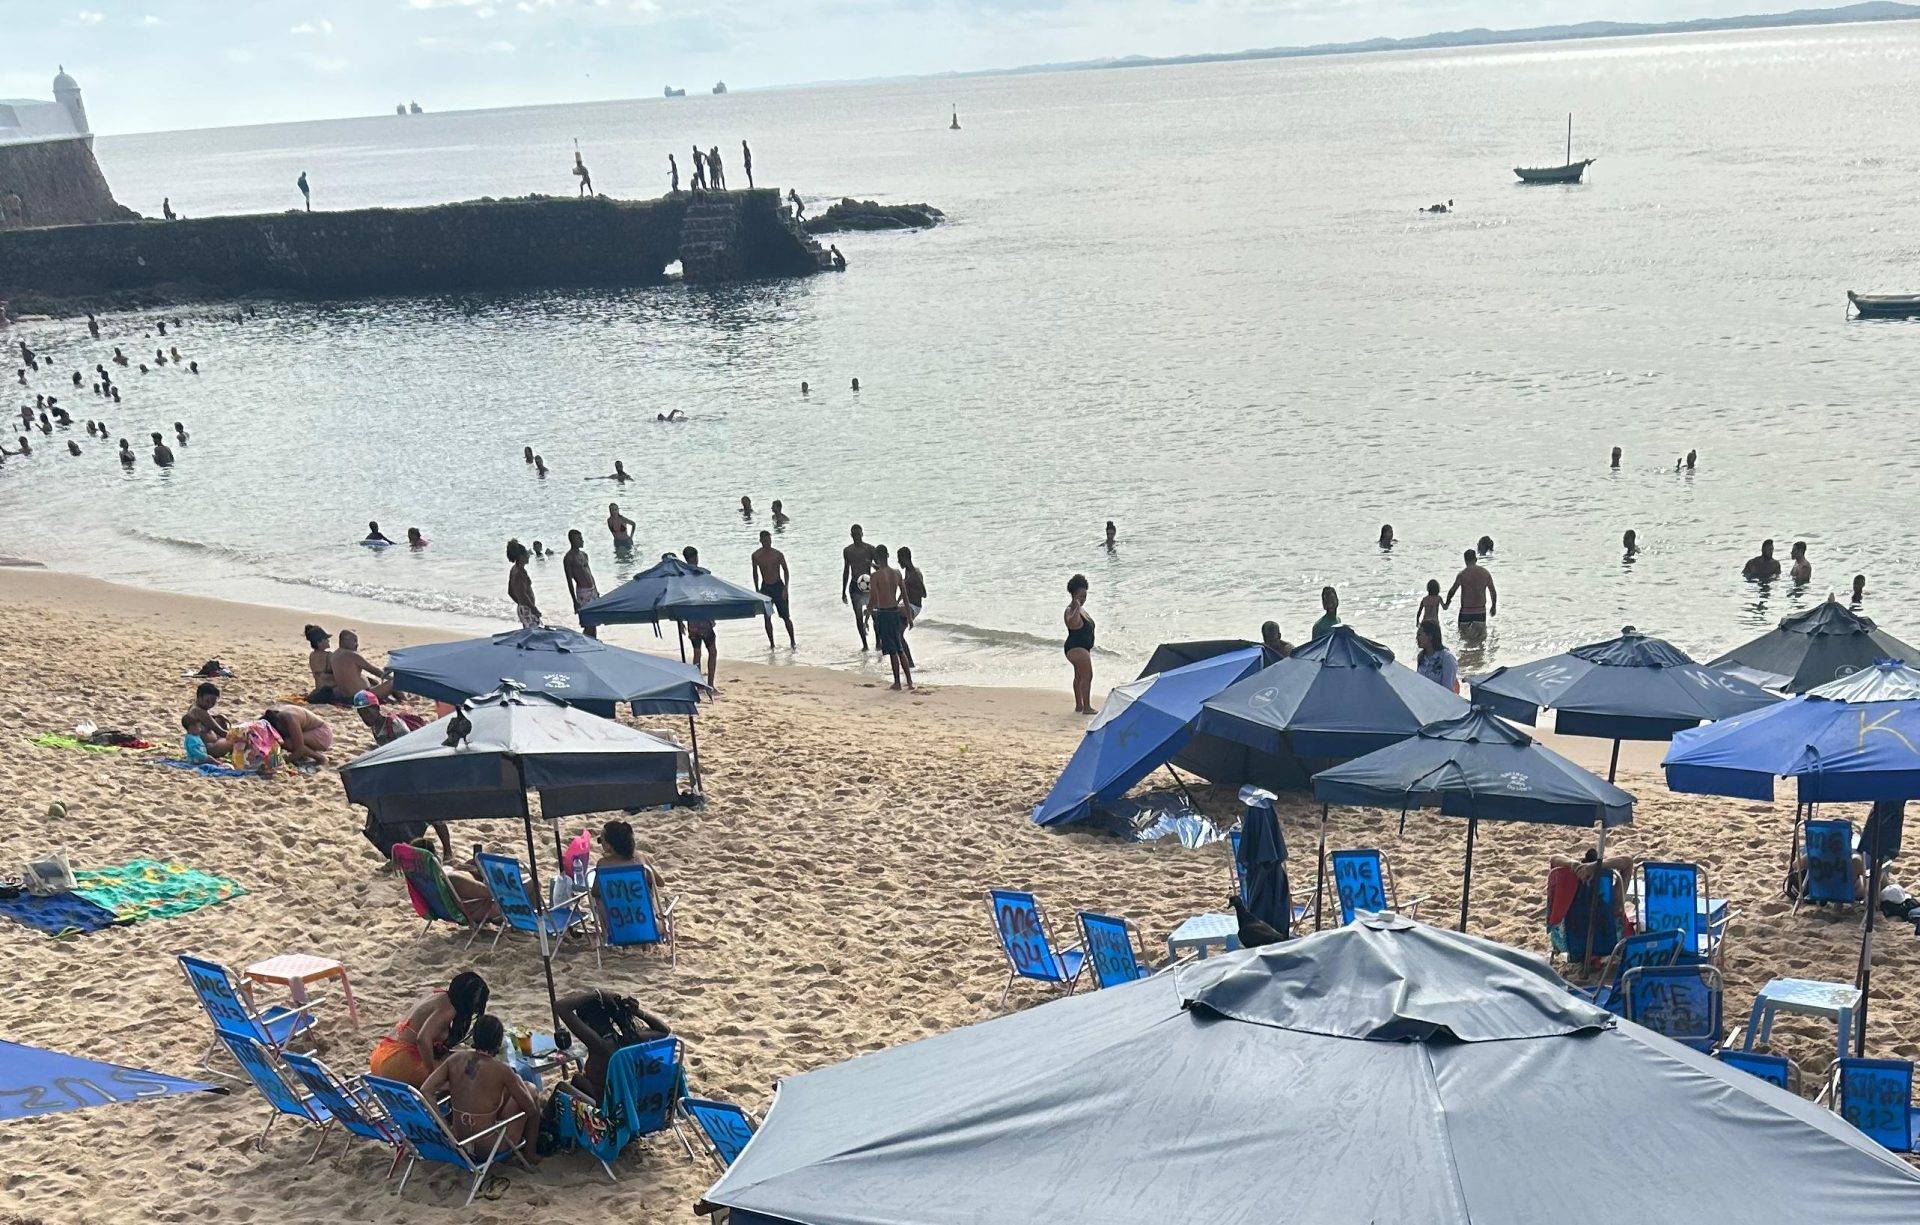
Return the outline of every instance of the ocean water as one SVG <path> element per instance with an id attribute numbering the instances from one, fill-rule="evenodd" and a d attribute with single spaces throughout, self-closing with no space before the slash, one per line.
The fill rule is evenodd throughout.
<path id="1" fill-rule="evenodd" d="M 178 419 L 193 432 L 173 471 L 122 468 L 78 429 L 83 458 L 56 449 L 0 467 L 1 550 L 124 581 L 368 617 L 433 619 L 461 629 L 509 625 L 502 543 L 585 531 L 603 591 L 664 550 L 696 543 L 706 564 L 742 581 L 772 499 L 784 500 L 800 650 L 775 656 L 870 670 L 836 590 L 848 524 L 915 553 L 932 593 L 915 640 L 927 681 L 1066 683 L 1059 621 L 1069 574 L 1086 573 L 1099 632 L 1098 685 L 1124 679 L 1160 639 L 1253 635 L 1267 617 L 1300 639 L 1330 582 L 1356 628 L 1410 654 L 1413 602 L 1482 533 L 1493 536 L 1501 613 L 1466 668 L 1521 661 L 1634 624 L 1706 657 L 1867 573 L 1870 612 L 1897 632 L 1920 632 L 1913 395 L 1920 326 L 1845 321 L 1843 291 L 1917 292 L 1920 25 L 1906 23 L 1404 54 L 850 86 L 101 138 L 98 155 L 120 199 L 155 214 L 163 194 L 188 215 L 291 207 L 304 169 L 319 209 L 566 191 L 575 140 L 604 193 L 662 192 L 667 152 L 720 143 L 736 183 L 740 138 L 752 141 L 759 183 L 797 188 L 815 210 L 840 194 L 937 204 L 951 222 L 930 233 L 839 236 L 847 274 L 739 287 L 268 303 L 239 326 L 193 308 L 177 341 L 205 372 L 128 374 L 115 412 L 82 392 L 76 408 L 137 439 Z M 151 353 L 139 319 L 108 317 L 101 345 L 71 324 L 29 324 L 18 332 L 51 353 L 53 382 L 120 345 Z M 1803 591 L 1743 584 L 1738 569 L 1762 536 L 1810 542 L 1816 581 Z M 1509 167 L 1560 161 L 1569 111 L 1576 155 L 1599 157 L 1583 187 L 1518 187 Z M 356 548 L 368 518 L 433 538 L 425 553 Z M 614 560 L 602 523 L 611 498 L 640 524 L 634 560 Z M 726 655 L 765 656 L 757 623 L 721 627 Z M 567 608 L 558 561 L 535 569 L 544 609 Z M 640 479 L 622 490 L 588 479 L 618 458 Z M 521 460 L 523 444 L 543 453 L 552 475 L 538 480 Z M 1631 527 L 1645 551 L 1624 565 L 1618 540 Z"/>

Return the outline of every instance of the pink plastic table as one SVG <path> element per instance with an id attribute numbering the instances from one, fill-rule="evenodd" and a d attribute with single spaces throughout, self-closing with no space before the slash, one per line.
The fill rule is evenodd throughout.
<path id="1" fill-rule="evenodd" d="M 311 954 L 294 953 L 281 955 L 246 966 L 242 974 L 249 983 L 260 983 L 285 986 L 295 1007 L 307 1004 L 307 984 L 334 979 L 339 980 L 351 1027 L 358 1028 L 360 1021 L 346 968 L 337 961 Z"/>

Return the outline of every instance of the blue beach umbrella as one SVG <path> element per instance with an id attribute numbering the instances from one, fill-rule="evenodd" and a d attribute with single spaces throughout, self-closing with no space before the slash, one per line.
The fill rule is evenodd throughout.
<path id="1" fill-rule="evenodd" d="M 1033 809 L 1032 818 L 1039 825 L 1067 824 L 1087 818 L 1098 806 L 1116 801 L 1149 773 L 1173 760 L 1192 740 L 1202 702 L 1259 668 L 1261 648 L 1249 647 L 1141 678 L 1112 689 L 1045 801 Z"/>
<path id="2" fill-rule="evenodd" d="M 715 621 L 759 616 L 771 610 L 771 601 L 759 593 L 716 576 L 705 568 L 688 563 L 673 554 L 664 554 L 660 561 L 611 592 L 581 607 L 577 613 L 583 628 L 620 623 L 657 624 L 662 621 Z"/>
<path id="3" fill-rule="evenodd" d="M 1882 659 L 1902 659 L 1920 665 L 1920 651 L 1885 632 L 1870 618 L 1855 612 L 1831 597 L 1807 611 L 1782 619 L 1776 628 L 1712 660 L 1708 666 L 1785 693 L 1802 693 L 1865 668 Z"/>
<path id="4" fill-rule="evenodd" d="M 1342 625 L 1298 649 L 1294 654 L 1235 684 L 1204 704 L 1197 730 L 1265 752 L 1299 758 L 1349 758 L 1364 755 L 1415 734 L 1426 724 L 1466 714 L 1471 707 L 1459 696 L 1395 662 L 1391 651 Z"/>
<path id="5" fill-rule="evenodd" d="M 1471 681 L 1474 702 L 1506 718 L 1532 726 L 1543 708 L 1555 710 L 1557 732 L 1613 740 L 1609 780 L 1616 774 L 1621 740 L 1664 741 L 1681 731 L 1767 706 L 1780 700 L 1754 683 L 1699 664 L 1669 642 L 1638 633 L 1628 626 L 1619 637 L 1521 665 L 1503 668 Z"/>
<path id="6" fill-rule="evenodd" d="M 503 680 L 512 681 L 528 692 L 541 692 L 598 715 L 611 717 L 617 704 L 627 703 L 634 714 L 694 714 L 701 696 L 712 694 L 695 667 L 605 643 L 563 627 L 522 629 L 476 639 L 422 645 L 391 651 L 387 660 L 398 690 L 450 704 L 498 689 Z"/>
<path id="7" fill-rule="evenodd" d="M 1069 997 L 782 1079 L 765 1121 L 698 1206 L 730 1208 L 732 1225 L 942 1225 L 1019 1222 L 1119 1225 L 1254 1221 L 1608 1225 L 1618 1222 L 1739 1222 L 1745 1225 L 1906 1225 L 1920 1215 L 1920 1174 L 1827 1109 L 1581 1000 L 1536 956 L 1388 914 L 1366 914 L 1349 927 L 1190 963 L 1133 983 Z"/>
<path id="8" fill-rule="evenodd" d="M 103 1105 L 192 1092 L 227 1093 L 225 1089 L 205 1083 L 6 1041 L 0 1041 L 0 1122 Z"/>
<path id="9" fill-rule="evenodd" d="M 1862 849 L 1869 856 L 1870 878 L 1857 981 L 1863 993 L 1857 1019 L 1857 1049 L 1864 1050 L 1873 922 L 1878 906 L 1882 865 L 1899 843 L 1903 803 L 1920 798 L 1920 671 L 1899 661 L 1886 660 L 1772 706 L 1677 735 L 1663 762 L 1670 790 L 1771 801 L 1776 777 L 1792 777 L 1797 787 L 1795 842 L 1802 807 L 1825 802 L 1872 802 L 1877 807 Z"/>
<path id="10" fill-rule="evenodd" d="M 1539 743 L 1484 709 L 1475 709 L 1465 716 L 1424 727 L 1413 737 L 1314 775 L 1314 796 L 1326 804 L 1437 809 L 1442 815 L 1467 817 L 1468 828 L 1459 930 L 1466 929 L 1475 833 L 1479 819 L 1608 828 L 1632 822 L 1633 796 Z"/>

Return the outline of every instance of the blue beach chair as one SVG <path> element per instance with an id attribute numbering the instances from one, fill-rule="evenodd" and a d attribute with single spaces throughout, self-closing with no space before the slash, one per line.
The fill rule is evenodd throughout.
<path id="1" fill-rule="evenodd" d="M 730 1103 L 688 1097 L 682 1100 L 681 1107 L 684 1114 L 694 1122 L 709 1156 L 723 1169 L 730 1166 L 751 1139 L 755 1129 L 753 1117 L 740 1107 Z"/>
<path id="2" fill-rule="evenodd" d="M 1715 1058 L 1789 1092 L 1797 1092 L 1797 1069 L 1787 1057 L 1735 1049 L 1720 1049 L 1713 1052 Z"/>
<path id="3" fill-rule="evenodd" d="M 662 908 L 645 866 L 633 864 L 601 868 L 595 872 L 593 889 L 602 921 L 601 938 L 595 949 L 597 967 L 602 966 L 602 951 L 606 948 L 665 948 L 671 966 L 677 964 L 676 932 L 673 913 L 678 898 L 668 898 Z"/>
<path id="4" fill-rule="evenodd" d="M 1629 970 L 1646 967 L 1673 965 L 1680 955 L 1683 937 L 1678 929 L 1637 933 L 1621 941 L 1610 956 L 1603 970 L 1599 984 L 1590 990 L 1580 990 L 1595 1004 L 1619 1015 L 1624 1015 L 1624 976 Z"/>
<path id="5" fill-rule="evenodd" d="M 1374 848 L 1358 848 L 1333 852 L 1330 857 L 1332 874 L 1338 898 L 1343 926 L 1351 924 L 1357 911 L 1390 911 L 1416 916 L 1418 906 L 1425 898 L 1411 899 L 1402 912 L 1390 865 L 1381 851 Z"/>
<path id="6" fill-rule="evenodd" d="M 1228 838 L 1230 845 L 1230 861 L 1235 883 L 1235 890 L 1243 904 L 1248 900 L 1246 879 L 1240 855 L 1242 832 L 1238 826 L 1229 831 Z"/>
<path id="7" fill-rule="evenodd" d="M 1846 1121 L 1891 1152 L 1908 1153 L 1920 1150 L 1920 1122 L 1911 1105 L 1913 1065 L 1910 1061 L 1847 1057 L 1836 1060 L 1832 1086 L 1838 1111 Z"/>
<path id="8" fill-rule="evenodd" d="M 1150 977 L 1158 968 L 1143 963 L 1137 928 L 1127 919 L 1090 912 L 1079 912 L 1078 919 L 1084 938 L 1084 945 L 1096 988 L 1103 989 Z"/>
<path id="9" fill-rule="evenodd" d="M 1704 868 L 1692 863 L 1647 861 L 1640 865 L 1640 927 L 1642 931 L 1677 930 L 1682 933 L 1682 946 L 1691 954 L 1718 962 L 1730 910 L 1723 906 L 1718 915 L 1709 915 L 1710 881 Z"/>
<path id="10" fill-rule="evenodd" d="M 678 1127 L 676 1111 L 685 1094 L 685 1078 L 680 1039 L 669 1036 L 619 1049 L 608 1062 L 603 1099 L 598 1103 L 588 1103 L 578 1091 L 563 1085 L 555 1092 L 566 1093 L 568 1101 L 559 1111 L 559 1133 L 562 1141 L 587 1150 L 601 1165 L 611 1181 L 617 1181 L 611 1165 L 631 1141 L 672 1129 L 692 1158 L 692 1145 Z"/>
<path id="11" fill-rule="evenodd" d="M 370 1093 L 357 1083 L 343 1080 L 314 1055 L 295 1052 L 282 1052 L 282 1061 L 305 1087 L 312 1101 L 324 1107 L 332 1123 L 338 1123 L 348 1136 L 357 1136 L 378 1142 L 392 1149 L 393 1159 L 386 1176 L 390 1179 L 406 1153 L 401 1137 L 388 1123 L 384 1112 Z M 324 1127 L 309 1163 L 320 1154 L 328 1129 Z"/>
<path id="12" fill-rule="evenodd" d="M 1009 964 L 1009 974 L 1000 1002 L 1003 1008 L 1016 979 L 1025 978 L 1065 989 L 1066 994 L 1074 993 L 1085 962 L 1085 955 L 1077 945 L 1056 949 L 1058 942 L 1035 896 L 1027 891 L 993 890 L 989 895 L 997 934 Z"/>
<path id="13" fill-rule="evenodd" d="M 1802 903 L 1821 905 L 1853 905 L 1862 901 L 1856 888 L 1853 866 L 1854 830 L 1850 821 L 1838 819 L 1810 820 L 1806 823 L 1804 849 L 1805 871 L 1799 895 L 1795 900 L 1792 910 L 1796 913 Z"/>
<path id="14" fill-rule="evenodd" d="M 415 1165 L 423 1161 L 451 1166 L 472 1180 L 462 1206 L 469 1206 L 495 1162 L 509 1158 L 513 1150 L 502 1151 L 506 1127 L 524 1116 L 518 1112 L 469 1137 L 464 1144 L 455 1137 L 442 1117 L 413 1085 L 371 1075 L 363 1077 L 363 1083 L 385 1111 L 388 1118 L 401 1137 L 407 1152 L 407 1164 L 395 1193 L 403 1193 Z M 484 1157 L 474 1155 L 481 1148 L 485 1149 Z"/>
<path id="15" fill-rule="evenodd" d="M 294 1007 L 273 1006 L 257 1011 L 233 974 L 226 966 L 209 960 L 182 954 L 177 957 L 190 985 L 213 1024 L 216 1033 L 203 1056 L 202 1067 L 210 1073 L 232 1079 L 231 1075 L 212 1068 L 212 1058 L 220 1048 L 220 1039 L 229 1036 L 242 1037 L 263 1047 L 274 1057 L 315 1024 L 309 1003 Z"/>
<path id="16" fill-rule="evenodd" d="M 267 1137 L 275 1123 L 283 1116 L 320 1129 L 320 1143 L 324 1143 L 332 1117 L 324 1104 L 298 1091 L 285 1080 L 277 1065 L 273 1054 L 253 1039 L 237 1034 L 222 1032 L 219 1039 L 228 1048 L 243 1071 L 272 1109 L 267 1125 L 253 1142 L 256 1151 L 264 1151 Z M 314 1154 L 309 1157 L 309 1163 L 318 1155 L 320 1145 L 316 1144 Z"/>
<path id="17" fill-rule="evenodd" d="M 485 881 L 505 921 L 495 937 L 492 947 L 497 948 L 500 937 L 508 928 L 551 939 L 552 954 L 557 956 L 567 933 L 585 924 L 584 900 L 571 901 L 551 910 L 542 910 L 537 907 L 527 887 L 522 866 L 514 857 L 482 852 L 477 858 L 485 877 Z"/>
<path id="18" fill-rule="evenodd" d="M 1625 1018 L 1703 1053 L 1718 1047 L 1723 1035 L 1723 984 L 1720 971 L 1709 963 L 1643 967 L 1628 970 L 1621 976 Z"/>

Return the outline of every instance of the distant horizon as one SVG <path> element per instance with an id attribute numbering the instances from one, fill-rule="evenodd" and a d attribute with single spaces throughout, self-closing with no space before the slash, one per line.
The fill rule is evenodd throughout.
<path id="1" fill-rule="evenodd" d="M 867 62 L 883 53 L 881 41 L 854 54 L 805 58 L 824 75 L 760 80 L 751 71 L 728 80 L 728 64 L 746 68 L 760 60 L 772 38 L 754 38 L 737 0 L 712 0 L 708 33 L 666 72 L 627 64 L 623 41 L 660 30 L 659 0 L 351 0 L 332 16 L 300 19 L 271 51 L 261 39 L 280 31 L 283 18 L 221 50 L 219 70 L 143 81 L 152 42 L 173 37 L 170 10 L 209 10 L 219 0 L 154 0 L 83 10 L 39 25 L 14 23 L 23 45 L 0 76 L 0 97 L 48 98 L 53 70 L 62 65 L 80 81 L 95 134 L 106 137 L 392 116 L 395 106 L 417 101 L 429 113 L 470 113 L 662 99 L 667 84 L 685 90 L 692 106 L 721 79 L 732 93 L 815 89 L 867 84 L 1396 51 L 1449 49 L 1741 29 L 1795 27 L 1920 19 L 1920 6 L 1883 0 L 1821 8 L 1752 12 L 1752 0 L 1691 0 L 1688 11 L 1657 17 L 1635 11 L 1652 0 L 1622 0 L 1616 17 L 1576 16 L 1566 10 L 1587 0 L 1540 0 L 1499 7 L 1503 18 L 1418 33 L 1403 32 L 1411 20 L 1432 18 L 1424 0 L 1403 0 L 1395 10 L 1371 15 L 1363 34 L 1337 0 L 1302 0 L 1287 21 L 1214 20 L 1189 23 L 1217 33 L 1205 38 L 1186 28 L 1170 39 L 1141 9 L 1167 9 L 1156 0 L 1122 0 L 1115 10 L 1136 20 L 1108 22 L 1089 41 L 1132 39 L 1111 49 L 1036 58 L 998 45 L 1052 14 L 1055 35 L 1075 28 L 1072 14 L 1103 0 L 948 0 L 929 9 L 921 0 L 852 0 L 858 8 L 902 7 L 890 20 L 915 30 L 961 23 L 977 38 L 952 41 L 948 66 L 904 63 L 895 71 Z M 616 93 L 588 92 L 591 69 L 574 82 L 538 70 L 553 62 L 616 71 L 625 79 Z M 130 45 L 133 76 L 113 75 L 80 43 L 117 41 Z M 1182 8 L 1245 19 L 1250 0 L 1193 0 Z M 523 37 L 474 40 L 475 22 L 490 35 L 518 28 Z M 988 33 L 972 67 L 950 67 Z M 196 97 L 180 92 L 225 80 L 232 87 Z M 850 0 L 796 0 L 799 12 L 814 4 L 845 7 Z M 1477 10 L 1447 0 L 1446 13 L 1465 16 Z M 1022 37 L 1018 45 L 1042 52 L 1052 43 Z M 344 103 L 337 109 L 312 109 L 316 96 Z M 49 56 L 44 74 L 24 67 L 41 54 Z M 358 7 L 369 30 L 351 23 L 346 10 Z M 652 70 L 663 79 L 648 89 L 637 78 Z M 454 31 L 403 37 L 406 29 Z M 0 0 L 0 24 L 6 9 L 25 0 Z M 365 68 L 349 51 L 372 54 Z M 435 74 L 452 74 L 436 94 Z M 393 96 L 373 102 L 375 88 Z M 1266 38 L 1295 30 L 1299 38 Z M 252 109 L 234 113 L 242 97 Z"/>

